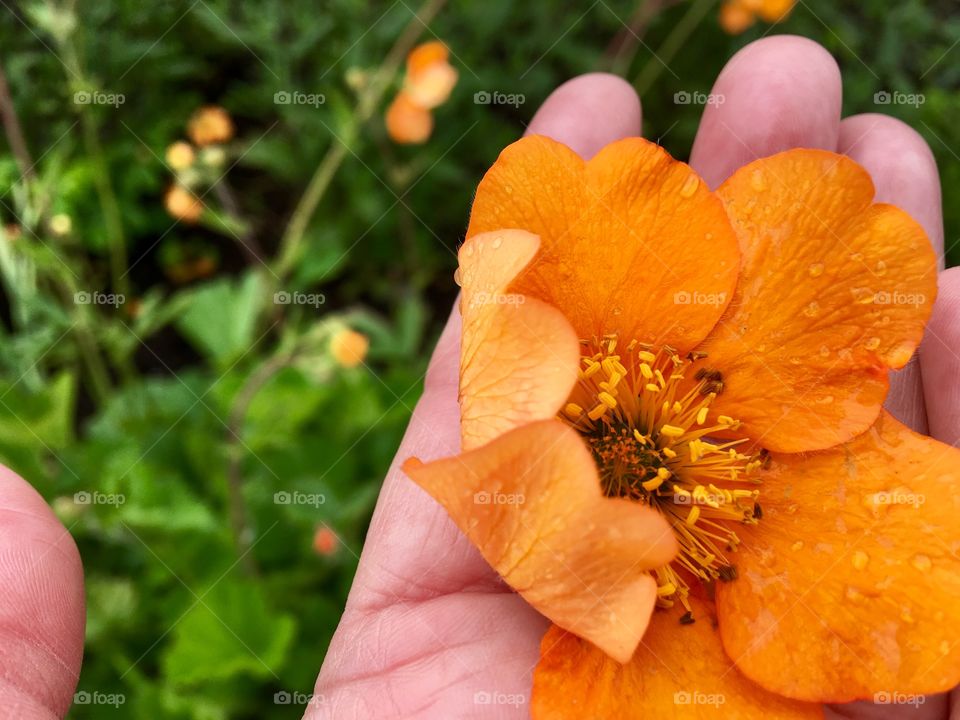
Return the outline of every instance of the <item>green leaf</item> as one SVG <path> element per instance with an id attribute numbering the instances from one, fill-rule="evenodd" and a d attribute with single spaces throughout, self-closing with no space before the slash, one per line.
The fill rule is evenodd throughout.
<path id="1" fill-rule="evenodd" d="M 215 585 L 206 593 L 200 593 L 200 599 L 176 626 L 173 643 L 163 656 L 162 664 L 166 675 L 174 684 L 193 685 L 228 679 L 241 674 L 259 678 L 269 678 L 279 674 L 294 635 L 295 624 L 291 616 L 274 613 L 267 606 L 258 587 L 239 580 L 226 579 Z"/>
<path id="2" fill-rule="evenodd" d="M 176 327 L 199 351 L 218 364 L 225 365 L 249 350 L 253 343 L 257 310 L 263 303 L 263 287 L 258 275 L 250 273 L 238 283 L 225 278 L 213 281 L 195 289 L 188 290 L 185 294 L 189 299 L 188 307 L 176 322 Z"/>

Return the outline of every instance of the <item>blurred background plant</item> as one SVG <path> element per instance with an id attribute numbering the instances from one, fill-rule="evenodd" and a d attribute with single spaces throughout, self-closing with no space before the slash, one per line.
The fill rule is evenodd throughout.
<path id="1" fill-rule="evenodd" d="M 735 50 L 765 33 L 791 32 L 817 39 L 835 55 L 845 72 L 845 113 L 880 111 L 900 116 L 924 134 L 939 159 L 945 196 L 949 264 L 960 261 L 960 125 L 960 21 L 949 0 L 803 2 L 774 27 L 755 0 L 605 0 L 586 9 L 561 3 L 482 3 L 370 4 L 347 0 L 246 4 L 217 0 L 160 3 L 36 1 L 0 8 L 0 105 L 6 140 L 0 155 L 0 458 L 42 491 L 78 541 L 86 566 L 88 593 L 87 656 L 72 717 L 195 718 L 299 717 L 345 600 L 378 488 L 419 392 L 429 351 L 456 293 L 452 275 L 474 185 L 557 83 L 598 68 L 622 74 L 644 94 L 645 134 L 686 158 L 714 77 Z M 401 99 L 413 107 L 390 134 L 384 116 Z M 450 54 L 435 46 L 407 59 L 417 43 L 439 39 Z"/>

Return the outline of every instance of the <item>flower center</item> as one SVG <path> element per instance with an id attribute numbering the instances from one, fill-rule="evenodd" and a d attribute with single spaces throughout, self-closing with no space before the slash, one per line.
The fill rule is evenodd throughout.
<path id="1" fill-rule="evenodd" d="M 655 347 L 632 341 L 617 355 L 617 336 L 606 336 L 598 341 L 580 341 L 584 347 L 578 383 L 560 417 L 583 434 L 596 460 L 603 489 L 608 496 L 629 498 L 657 509 L 669 520 L 681 548 L 675 561 L 653 572 L 658 584 L 658 606 L 671 607 L 679 600 L 687 610 L 681 622 L 693 622 L 688 596 L 691 582 L 731 581 L 737 577 L 736 567 L 728 558 L 741 542 L 733 528 L 739 523 L 756 524 L 761 517 L 755 472 L 763 463 L 767 454 L 747 455 L 736 449 L 748 440 L 735 434 L 740 422 L 724 415 L 713 416 L 711 405 L 723 388 L 722 374 L 705 363 L 705 353 L 692 353 L 683 359 L 670 346 Z"/>

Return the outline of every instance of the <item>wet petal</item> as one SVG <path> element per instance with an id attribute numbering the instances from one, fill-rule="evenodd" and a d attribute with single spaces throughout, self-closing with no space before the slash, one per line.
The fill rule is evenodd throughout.
<path id="1" fill-rule="evenodd" d="M 541 660 L 535 671 L 532 704 L 532 720 L 577 720 L 588 717 L 598 720 L 647 720 L 651 718 L 715 719 L 766 717 L 791 720 L 823 718 L 821 706 L 789 700 L 764 690 L 741 675 L 723 652 L 710 603 L 692 597 L 696 621 L 692 624 L 680 625 L 681 610 L 656 611 L 638 650 L 630 662 L 622 665 L 608 657 L 596 647 L 555 626 L 548 631 L 541 644 Z"/>
<path id="2" fill-rule="evenodd" d="M 960 596 L 960 524 L 957 520 L 960 503 L 956 490 L 960 477 L 960 451 L 909 430 L 884 411 L 874 428 L 843 446 L 807 455 L 774 455 L 761 492 L 763 519 L 758 526 L 743 528 L 737 562 L 739 579 L 718 586 L 717 600 L 723 644 L 745 674 L 768 689 L 795 698 L 828 702 L 874 699 L 876 693 L 933 693 L 950 689 L 960 681 L 960 616 L 955 599 Z"/>
<path id="3" fill-rule="evenodd" d="M 576 432 L 558 421 L 548 420 L 518 428 L 475 450 L 427 464 L 412 458 L 403 465 L 404 471 L 439 502 L 497 572 L 535 608 L 558 625 L 592 641 L 610 655 L 624 661 L 630 658 L 647 625 L 656 595 L 655 583 L 646 571 L 670 561 L 676 552 L 676 541 L 661 514 L 636 502 L 603 496 L 592 456 Z"/>
<path id="4" fill-rule="evenodd" d="M 701 348 L 708 353 L 708 362 L 723 372 L 724 390 L 716 402 L 717 410 L 743 421 L 743 432 L 773 450 L 792 452 L 821 449 L 841 443 L 868 429 L 879 413 L 888 385 L 887 370 L 904 366 L 919 343 L 936 294 L 936 259 L 923 229 L 904 212 L 890 205 L 873 205 L 874 186 L 865 170 L 848 158 L 819 150 L 793 150 L 760 160 L 737 171 L 719 190 L 739 234 L 743 255 L 741 277 L 730 309 Z"/>
<path id="5" fill-rule="evenodd" d="M 460 249 L 459 279 L 463 289 L 460 307 L 463 318 L 460 391 L 462 441 L 464 450 L 475 448 L 514 428 L 530 422 L 554 417 L 568 396 L 576 380 L 580 353 L 577 339 L 570 325 L 558 310 L 537 299 L 505 291 L 510 282 L 534 257 L 539 246 L 539 238 L 524 231 L 502 230 L 471 237 Z"/>
<path id="6" fill-rule="evenodd" d="M 721 204 L 689 166 L 673 160 L 661 147 L 639 138 L 627 138 L 608 145 L 587 163 L 566 146 L 542 136 L 529 136 L 507 147 L 479 185 L 467 236 L 504 227 L 522 228 L 538 235 L 543 245 L 537 258 L 510 289 L 540 299 L 559 309 L 570 321 L 581 340 L 616 333 L 625 339 L 669 344 L 685 352 L 707 335 L 732 297 L 739 260 L 738 245 Z"/>

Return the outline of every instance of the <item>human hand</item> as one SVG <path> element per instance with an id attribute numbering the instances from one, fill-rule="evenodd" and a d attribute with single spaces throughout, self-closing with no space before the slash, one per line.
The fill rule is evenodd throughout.
<path id="1" fill-rule="evenodd" d="M 459 453 L 459 411 L 457 403 L 459 316 L 454 312 L 434 354 L 423 396 L 383 488 L 346 611 L 315 687 L 324 702 L 311 705 L 309 718 L 527 717 L 532 671 L 548 623 L 498 578 L 438 505 L 398 470 L 401 462 L 412 455 L 427 460 Z M 897 121 L 872 114 L 840 120 L 840 75 L 826 51 L 808 40 L 780 36 L 752 44 L 730 61 L 713 90 L 726 101 L 706 108 L 691 163 L 713 188 L 745 162 L 793 147 L 823 148 L 848 154 L 871 171 L 879 200 L 899 205 L 923 225 L 939 256 L 943 249 L 939 183 L 933 158 L 919 135 Z M 11 473 L 2 472 L 0 484 L 0 708 L 15 718 L 63 717 L 71 703 L 82 657 L 84 605 L 81 560 L 69 535 L 32 487 Z M 960 270 L 941 274 L 940 295 L 918 358 L 895 377 L 886 407 L 906 423 L 949 444 L 960 434 Z M 640 134 L 640 106 L 629 85 L 608 75 L 587 75 L 562 86 L 544 103 L 527 132 L 549 135 L 588 157 L 615 139 Z M 845 717 L 902 717 L 906 709 L 853 705 L 840 708 Z M 948 714 L 947 699 L 931 698 L 910 717 L 943 718 Z M 482 693 L 517 701 L 512 704 L 483 704 Z"/>
<path id="2" fill-rule="evenodd" d="M 316 693 L 320 698 L 307 717 L 527 717 L 532 673 L 548 623 L 503 583 L 432 498 L 415 486 L 398 468 L 409 456 L 428 461 L 460 452 L 457 389 L 460 318 L 455 310 L 441 338 L 429 370 L 425 391 L 382 491 L 347 608 L 318 680 Z M 916 133 L 898 121 L 875 114 L 840 119 L 841 81 L 836 63 L 821 47 L 805 39 L 781 36 L 753 43 L 729 62 L 712 91 L 725 102 L 708 105 L 693 150 L 692 167 L 714 188 L 741 166 L 758 158 L 796 147 L 820 148 L 847 154 L 872 173 L 878 200 L 901 206 L 924 227 L 939 257 L 944 253 L 939 183 L 931 152 Z M 939 302 L 918 357 L 894 378 L 886 407 L 902 421 L 947 443 L 960 434 L 958 400 L 960 360 L 952 349 L 960 339 L 960 272 L 942 274 Z M 640 106 L 630 86 L 610 75 L 587 75 L 563 85 L 541 107 L 526 132 L 554 137 L 588 158 L 609 142 L 640 133 Z M 858 704 L 837 707 L 843 717 L 901 717 L 907 709 Z M 948 714 L 946 697 L 929 698 L 911 717 L 944 718 Z"/>

